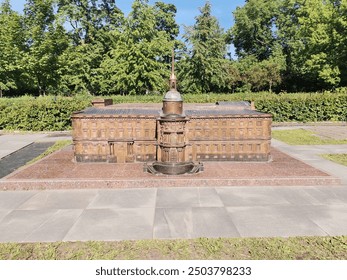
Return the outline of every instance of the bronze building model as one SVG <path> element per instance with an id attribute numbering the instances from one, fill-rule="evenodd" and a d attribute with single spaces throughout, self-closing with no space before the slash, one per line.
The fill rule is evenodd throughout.
<path id="1" fill-rule="evenodd" d="M 176 79 L 173 68 L 170 80 L 170 91 L 165 94 L 162 107 L 160 104 L 122 104 L 112 105 L 112 100 L 97 100 L 93 102 L 93 106 L 72 114 L 74 154 L 76 162 L 96 162 L 125 163 L 140 162 L 149 163 L 156 162 L 152 165 L 146 165 L 145 169 L 153 173 L 158 173 L 173 174 L 191 173 L 202 170 L 202 165 L 197 162 L 212 161 L 270 161 L 270 148 L 272 115 L 259 112 L 253 109 L 249 102 L 219 102 L 215 104 L 183 104 L 183 100 L 176 88 Z M 157 164 L 163 166 L 158 168 Z"/>

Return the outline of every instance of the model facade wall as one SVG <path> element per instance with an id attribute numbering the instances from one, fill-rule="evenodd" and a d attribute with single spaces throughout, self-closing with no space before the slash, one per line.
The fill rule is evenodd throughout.
<path id="1" fill-rule="evenodd" d="M 106 162 L 115 163 L 138 162 L 148 162 L 158 160 L 162 158 L 161 152 L 158 148 L 158 140 L 173 144 L 175 141 L 187 144 L 183 155 L 178 155 L 179 161 L 268 161 L 270 157 L 271 125 L 272 116 L 267 114 L 254 115 L 250 114 L 234 115 L 202 116 L 189 116 L 184 127 L 185 131 L 180 131 L 178 123 L 173 129 L 177 132 L 166 131 L 159 122 L 158 116 L 124 115 L 91 114 L 75 113 L 72 117 L 74 152 L 76 162 Z"/>

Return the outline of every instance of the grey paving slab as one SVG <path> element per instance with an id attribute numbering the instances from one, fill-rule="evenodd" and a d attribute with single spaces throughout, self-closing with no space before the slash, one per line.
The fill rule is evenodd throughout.
<path id="1" fill-rule="evenodd" d="M 94 200 L 97 195 L 97 190 L 49 190 L 45 191 L 39 192 L 29 199 L 18 208 L 24 210 L 33 209 L 31 210 L 38 209 L 84 209 Z"/>
<path id="2" fill-rule="evenodd" d="M 303 208 L 302 211 L 308 217 L 316 224 L 331 236 L 346 235 L 347 233 L 347 205 L 323 205 L 319 206 L 312 206 Z"/>
<path id="3" fill-rule="evenodd" d="M 314 145 L 296 146 L 292 146 L 272 138 L 272 145 L 282 151 L 312 166 L 340 179 L 343 184 L 347 184 L 347 166 L 342 165 L 325 159 L 320 156 L 320 154 L 337 153 L 347 153 L 347 145 Z"/>
<path id="4" fill-rule="evenodd" d="M 241 237 L 235 226 L 229 217 L 225 208 L 210 208 L 203 207 L 199 208 L 193 208 L 194 218 L 193 224 L 194 232 L 193 237 L 207 237 L 211 238 L 224 237 Z"/>
<path id="5" fill-rule="evenodd" d="M 0 224 L 1 222 L 6 216 L 7 215 L 13 210 L 4 210 L 0 209 Z"/>
<path id="6" fill-rule="evenodd" d="M 312 145 L 310 149 L 318 151 L 318 153 L 338 153 L 347 153 L 347 144 L 341 144 L 337 145 Z"/>
<path id="7" fill-rule="evenodd" d="M 320 159 L 310 161 L 310 164 L 322 170 L 326 170 L 328 173 L 335 174 L 340 177 L 346 177 L 347 175 L 347 166 L 342 165 L 322 158 L 318 158 Z"/>
<path id="8" fill-rule="evenodd" d="M 0 210 L 3 209 L 15 209 L 38 193 L 38 191 L 0 191 Z"/>
<path id="9" fill-rule="evenodd" d="M 15 150 L 7 148 L 7 146 L 4 146 L 4 148 L 1 148 L 0 153 L 0 159 L 2 159 L 2 158 L 7 156 L 16 151 L 18 150 Z"/>
<path id="10" fill-rule="evenodd" d="M 44 143 L 33 143 L 1 159 L 0 160 L 0 178 L 1 178 L 11 173 L 17 169 L 23 166 L 30 161 L 40 155 L 44 152 L 51 146 L 55 143 L 53 142 L 46 142 Z"/>
<path id="11" fill-rule="evenodd" d="M 182 208 L 197 207 L 200 205 L 199 196 L 199 192 L 197 188 L 165 188 L 161 189 L 158 189 L 157 194 L 157 199 L 156 208 Z"/>
<path id="12" fill-rule="evenodd" d="M 3 134 L 5 135 L 0 135 L 0 159 L 18 150 L 23 148 L 28 145 L 38 140 L 47 136 L 47 134 Z"/>
<path id="13" fill-rule="evenodd" d="M 287 200 L 282 197 L 281 193 L 273 191 L 273 188 L 269 187 L 235 187 L 231 188 L 225 187 L 226 188 L 217 188 L 216 190 L 219 195 L 225 206 L 252 206 L 263 205 L 290 204 Z"/>
<path id="14" fill-rule="evenodd" d="M 326 192 L 329 194 L 331 193 L 331 195 L 339 198 L 342 202 L 347 203 L 347 185 L 344 185 L 340 186 L 331 186 L 327 187 L 321 186 L 317 186 L 316 189 Z"/>
<path id="15" fill-rule="evenodd" d="M 224 205 L 220 197 L 215 188 L 200 188 L 198 189 L 199 193 L 199 205 L 202 207 L 224 207 Z"/>
<path id="16" fill-rule="evenodd" d="M 0 223 L 0 242 L 24 242 L 29 235 L 52 217 L 58 210 L 30 210 L 32 211 L 24 210 L 14 210 L 2 219 Z"/>
<path id="17" fill-rule="evenodd" d="M 31 232 L 24 240 L 26 242 L 54 242 L 63 240 L 64 238 L 71 228 L 76 222 L 80 215 L 82 214 L 83 210 L 79 209 L 68 210 L 64 209 L 63 210 L 59 210 L 54 213 L 49 219 L 40 226 Z"/>
<path id="18" fill-rule="evenodd" d="M 274 237 L 278 236 L 282 237 L 297 236 L 324 236 L 328 234 L 325 231 L 305 215 L 303 215 L 302 209 L 298 209 L 292 206 L 287 205 L 283 206 L 278 205 L 276 206 L 272 206 L 226 207 L 237 229 L 240 233 L 242 237 Z"/>
<path id="19" fill-rule="evenodd" d="M 156 208 L 177 208 L 200 207 L 220 207 L 224 206 L 222 201 L 217 193 L 215 188 L 163 188 L 157 190 L 157 197 Z"/>
<path id="20" fill-rule="evenodd" d="M 320 205 L 321 203 L 320 201 L 316 199 L 312 196 L 305 190 L 310 190 L 315 188 L 314 186 L 310 187 L 310 186 L 301 187 L 295 186 L 291 187 L 280 188 L 276 187 L 272 188 L 272 191 L 273 195 L 278 196 L 285 200 L 290 204 L 295 205 Z"/>
<path id="21" fill-rule="evenodd" d="M 337 186 L 339 187 L 332 186 L 318 187 L 308 188 L 304 190 L 309 195 L 314 198 L 314 200 L 318 203 L 314 203 L 314 204 L 321 205 L 338 205 L 342 204 L 347 205 L 347 188 L 344 186 Z"/>
<path id="22" fill-rule="evenodd" d="M 347 139 L 347 127 L 345 126 L 312 126 L 305 128 L 315 133 L 317 135 L 323 138 L 328 139 Z"/>
<path id="23" fill-rule="evenodd" d="M 232 222 L 225 209 L 226 208 L 203 207 L 198 208 L 166 208 L 168 209 L 161 208 L 156 210 L 155 223 L 154 221 L 153 237 L 159 239 L 184 238 L 211 237 L 209 238 L 218 237 L 239 237 L 240 235 Z"/>
<path id="24" fill-rule="evenodd" d="M 100 209 L 105 208 L 155 208 L 157 190 L 154 188 L 152 189 L 131 189 L 109 190 L 99 190 L 95 200 L 87 207 L 91 209 L 94 208 Z"/>
<path id="25" fill-rule="evenodd" d="M 340 144 L 338 145 L 288 145 L 287 149 L 290 151 L 298 151 L 302 153 L 314 154 L 329 153 L 346 153 L 347 151 L 347 144 Z M 273 144 L 275 144 L 275 140 L 273 138 Z M 286 147 L 283 144 L 282 147 Z"/>
<path id="26" fill-rule="evenodd" d="M 141 208 L 139 209 L 88 209 L 84 211 L 67 235 L 65 236 L 64 241 L 75 241 L 102 240 L 107 241 L 122 240 L 153 239 L 153 232 L 152 232 L 154 217 L 154 208 Z"/>

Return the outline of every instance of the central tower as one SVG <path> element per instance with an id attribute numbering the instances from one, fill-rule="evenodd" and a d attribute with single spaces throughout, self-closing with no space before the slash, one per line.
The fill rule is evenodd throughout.
<path id="1" fill-rule="evenodd" d="M 177 90 L 177 79 L 175 75 L 174 68 L 174 51 L 172 54 L 172 65 L 170 79 L 170 89 L 165 95 L 163 101 L 162 115 L 165 116 L 182 116 L 183 112 L 183 100 L 180 94 Z"/>
<path id="2" fill-rule="evenodd" d="M 183 108 L 183 100 L 180 93 L 177 90 L 177 81 L 174 70 L 174 52 L 172 52 L 172 66 L 170 78 L 170 90 L 165 95 L 163 99 L 163 107 L 160 116 L 157 120 L 157 125 L 158 129 L 157 136 L 157 161 L 150 165 L 145 166 L 146 171 L 155 174 L 160 174 L 175 175 L 188 173 L 192 174 L 203 170 L 202 163 L 195 164 L 192 162 L 187 162 L 185 149 L 188 144 L 186 123 L 190 120 L 184 115 Z"/>

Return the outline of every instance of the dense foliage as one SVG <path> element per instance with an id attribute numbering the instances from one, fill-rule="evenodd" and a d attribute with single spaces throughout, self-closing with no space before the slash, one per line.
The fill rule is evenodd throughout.
<path id="1" fill-rule="evenodd" d="M 224 94 L 187 94 L 183 96 L 186 103 L 214 103 L 218 101 L 236 101 L 245 100 L 254 101 L 257 110 L 273 114 L 273 120 L 276 122 L 289 122 L 293 121 L 300 122 L 331 121 L 347 121 L 347 92 L 341 93 L 333 93 L 327 92 L 323 94 L 309 94 L 305 93 L 297 94 L 283 94 L 277 95 L 273 93 L 265 92 L 256 94 L 252 93 Z M 12 130 L 39 131 L 58 131 L 71 129 L 71 121 L 70 119 L 72 112 L 80 110 L 90 106 L 92 97 L 84 95 L 83 96 L 67 97 L 55 97 L 49 96 L 36 98 L 28 96 L 17 98 L 4 98 L 0 99 L 0 129 Z M 107 98 L 112 98 L 115 103 L 160 103 L 162 99 L 162 95 L 145 95 L 139 96 L 131 95 L 125 96 L 115 95 Z"/>
<path id="2" fill-rule="evenodd" d="M 193 26 L 185 27 L 184 34 L 179 35 L 179 27 L 175 19 L 177 10 L 175 5 L 162 2 L 150 4 L 148 0 L 134 0 L 130 13 L 126 16 L 117 6 L 115 0 L 27 0 L 22 14 L 13 11 L 9 0 L 0 0 L 0 88 L 0 97 L 28 94 L 42 95 L 49 94 L 72 96 L 78 94 L 107 95 L 112 94 L 127 95 L 166 92 L 168 85 L 167 80 L 169 75 L 171 50 L 175 48 L 180 91 L 186 93 L 204 93 L 213 92 L 224 93 L 267 90 L 272 91 L 315 91 L 347 86 L 347 0 L 248 0 L 234 11 L 234 25 L 225 31 L 219 26 L 218 19 L 212 15 L 212 7 L 208 1 L 200 10 Z M 229 44 L 235 45 L 236 57 L 228 54 Z"/>
<path id="3" fill-rule="evenodd" d="M 347 0 L 276 0 L 272 1 L 262 0 L 248 0 L 244 6 L 237 9 L 234 13 L 235 23 L 230 32 L 230 36 L 235 45 L 241 63 L 251 56 L 258 62 L 262 63 L 272 59 L 285 61 L 281 73 L 282 82 L 279 84 L 279 88 L 290 90 L 310 90 L 336 87 L 341 85 L 345 86 L 347 81 L 346 55 L 347 21 Z"/>

